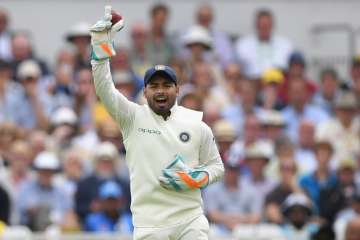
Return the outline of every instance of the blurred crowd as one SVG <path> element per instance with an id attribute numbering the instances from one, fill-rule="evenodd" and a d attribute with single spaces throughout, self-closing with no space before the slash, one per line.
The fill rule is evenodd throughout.
<path id="1" fill-rule="evenodd" d="M 229 235 L 243 225 L 264 223 L 275 224 L 287 239 L 359 239 L 360 195 L 360 57 L 353 56 L 346 78 L 341 78 L 333 66 L 325 67 L 315 79 L 308 78 L 306 57 L 285 37 L 275 32 L 276 17 L 269 9 L 258 9 L 253 18 L 253 32 L 234 38 L 215 27 L 216 13 L 210 4 L 202 4 L 195 9 L 193 25 L 184 30 L 168 33 L 167 24 L 171 16 L 171 9 L 160 3 L 150 8 L 148 21 L 127 23 L 130 33 L 130 46 L 119 46 L 116 42 L 117 54 L 111 61 L 112 74 L 115 87 L 132 101 L 144 104 L 142 77 L 146 69 L 156 64 L 168 64 L 176 71 L 180 86 L 179 105 L 204 112 L 204 120 L 213 130 L 226 170 L 224 180 L 206 188 L 203 192 L 205 210 L 211 225 L 211 231 L 218 235 Z M 11 27 L 11 13 L 1 7 L 0 12 L 0 232 L 4 225 L 25 225 L 33 231 L 43 231 L 56 225 L 63 232 L 98 231 L 131 233 L 133 229 L 129 208 L 130 198 L 128 170 L 124 161 L 125 151 L 119 126 L 113 121 L 95 94 L 90 63 L 90 39 L 88 23 L 76 23 L 69 27 L 64 46 L 54 57 L 53 66 L 36 55 L 30 31 L 17 31 Z"/>

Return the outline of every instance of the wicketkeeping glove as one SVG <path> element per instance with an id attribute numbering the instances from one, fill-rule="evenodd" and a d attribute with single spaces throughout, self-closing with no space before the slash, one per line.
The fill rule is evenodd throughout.
<path id="1" fill-rule="evenodd" d="M 115 33 L 119 31 L 124 27 L 124 23 L 123 18 L 113 24 L 111 23 L 112 17 L 111 6 L 105 6 L 105 16 L 90 28 L 92 50 L 91 59 L 96 60 L 100 60 L 107 59 L 115 55 L 115 52 L 113 40 Z"/>
<path id="2" fill-rule="evenodd" d="M 181 156 L 180 155 L 176 155 L 175 159 L 168 167 L 163 170 L 163 174 L 159 177 L 160 185 L 164 188 L 169 190 L 182 191 L 192 189 L 202 189 L 208 185 L 209 177 L 208 173 L 201 167 L 197 167 L 193 169 L 185 165 Z"/>

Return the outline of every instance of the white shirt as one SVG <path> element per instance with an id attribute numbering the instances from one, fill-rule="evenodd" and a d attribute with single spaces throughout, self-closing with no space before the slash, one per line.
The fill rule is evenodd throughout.
<path id="1" fill-rule="evenodd" d="M 271 40 L 267 42 L 263 42 L 259 41 L 255 35 L 251 35 L 244 38 L 239 39 L 236 45 L 236 51 L 237 57 L 241 64 L 243 64 L 246 75 L 251 78 L 256 78 L 260 77 L 263 72 L 268 69 L 276 67 L 277 68 L 285 69 L 287 68 L 289 56 L 293 51 L 293 47 L 287 39 L 277 36 L 272 36 Z"/>
<path id="2" fill-rule="evenodd" d="M 209 174 L 209 183 L 219 180 L 223 176 L 224 168 L 211 130 L 205 123 L 201 121 L 202 113 L 191 110 L 175 105 L 171 109 L 171 114 L 166 121 L 160 116 L 156 114 L 146 105 L 139 105 L 128 100 L 116 90 L 113 84 L 108 61 L 92 62 L 96 92 L 113 118 L 119 123 L 123 135 L 126 152 L 126 161 L 129 168 L 131 193 L 132 202 L 131 207 L 135 227 L 161 227 L 175 225 L 203 214 L 201 193 L 199 189 L 180 192 L 166 190 L 160 186 L 158 179 L 162 172 L 173 160 L 176 154 L 180 154 L 188 166 L 193 167 L 204 164 L 205 169 Z"/>

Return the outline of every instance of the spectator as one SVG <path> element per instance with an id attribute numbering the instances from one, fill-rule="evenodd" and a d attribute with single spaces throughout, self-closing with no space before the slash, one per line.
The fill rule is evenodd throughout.
<path id="1" fill-rule="evenodd" d="M 25 33 L 20 32 L 16 33 L 12 36 L 11 48 L 13 57 L 11 62 L 10 63 L 12 68 L 13 78 L 14 79 L 19 81 L 19 77 L 17 74 L 19 69 L 18 69 L 21 63 L 26 60 L 31 60 L 37 64 L 40 69 L 39 74 L 39 76 L 43 76 L 44 77 L 49 75 L 50 73 L 47 64 L 42 60 L 36 57 L 34 53 L 32 44 L 31 44 L 29 36 Z"/>
<path id="2" fill-rule="evenodd" d="M 302 120 L 299 125 L 298 134 L 299 138 L 297 146 L 295 152 L 295 158 L 299 167 L 299 171 L 301 175 L 306 174 L 308 174 L 316 170 L 317 164 L 315 157 L 314 151 L 315 141 L 315 125 L 313 122 L 306 120 Z"/>
<path id="3" fill-rule="evenodd" d="M 22 104 L 19 100 L 22 94 L 23 90 L 22 86 L 11 79 L 12 74 L 10 65 L 7 61 L 0 59 L 0 100 L 1 104 L 0 111 L 0 123 L 8 121 L 15 122 L 16 118 L 16 114 L 14 109 L 19 109 L 21 104 Z"/>
<path id="4" fill-rule="evenodd" d="M 203 100 L 201 96 L 192 91 L 189 92 L 180 97 L 179 101 L 179 105 L 183 106 L 190 109 L 198 111 L 202 111 L 203 107 Z"/>
<path id="5" fill-rule="evenodd" d="M 250 115 L 246 117 L 244 124 L 244 131 L 243 135 L 237 138 L 230 148 L 229 151 L 228 161 L 232 163 L 232 164 L 237 163 L 245 164 L 244 163 L 245 153 L 245 149 L 253 144 L 259 139 L 260 131 L 260 127 L 259 122 L 256 116 L 254 115 Z"/>
<path id="6" fill-rule="evenodd" d="M 84 22 L 80 22 L 75 24 L 74 24 L 69 31 L 66 36 L 66 40 L 70 43 L 75 47 L 75 70 L 77 70 L 83 67 L 91 67 L 90 64 L 90 31 L 89 33 L 90 26 L 88 23 Z"/>
<path id="7" fill-rule="evenodd" d="M 213 45 L 214 49 L 215 59 L 220 62 L 223 67 L 230 63 L 234 61 L 234 56 L 232 44 L 230 39 L 228 35 L 221 31 L 214 29 L 214 9 L 208 4 L 201 4 L 196 11 L 196 23 L 201 26 L 207 29 L 210 34 L 213 41 Z"/>
<path id="8" fill-rule="evenodd" d="M 49 117 L 53 110 L 53 101 L 46 91 L 41 88 L 40 80 L 41 76 L 41 71 L 39 65 L 35 61 L 31 60 L 26 60 L 19 65 L 17 74 L 18 78 L 24 89 L 23 94 L 16 100 L 21 102 L 21 106 L 16 110 L 15 122 L 20 126 L 27 129 L 38 128 L 38 129 L 47 130 L 49 123 Z"/>
<path id="9" fill-rule="evenodd" d="M 235 130 L 231 124 L 225 120 L 218 120 L 218 121 L 214 123 L 213 130 L 214 136 L 218 146 L 219 151 L 221 158 L 224 162 L 228 160 L 228 152 L 231 145 L 234 141 L 236 138 L 236 134 Z"/>
<path id="10" fill-rule="evenodd" d="M 328 112 L 328 114 L 333 114 L 333 107 L 336 100 L 339 96 L 340 92 L 339 87 L 339 82 L 338 75 L 335 69 L 331 68 L 327 68 L 322 70 L 320 77 L 321 85 L 319 90 L 315 95 L 313 99 L 313 104 L 316 105 L 324 110 Z"/>
<path id="11" fill-rule="evenodd" d="M 307 193 L 312 201 L 314 206 L 314 210 L 316 214 L 320 214 L 320 208 L 322 203 L 320 201 L 320 192 L 323 190 L 329 189 L 333 187 L 337 184 L 337 180 L 336 175 L 331 172 L 329 164 L 333 154 L 333 148 L 331 144 L 326 140 L 318 140 L 315 145 L 315 155 L 317 162 L 317 167 L 315 171 L 307 175 L 302 176 L 300 180 L 300 185 L 303 190 Z"/>
<path id="12" fill-rule="evenodd" d="M 223 72 L 224 77 L 225 81 L 224 82 L 225 87 L 224 85 L 225 90 L 229 97 L 231 105 L 232 104 L 238 104 L 240 103 L 240 99 L 241 85 L 243 79 L 243 74 L 241 69 L 239 65 L 235 63 L 230 63 L 225 66 Z"/>
<path id="13" fill-rule="evenodd" d="M 260 110 L 258 113 L 258 117 L 260 124 L 261 138 L 268 141 L 272 144 L 273 144 L 279 139 L 284 136 L 285 122 L 285 121 L 281 113 L 281 112 L 274 110 Z"/>
<path id="14" fill-rule="evenodd" d="M 225 235 L 230 233 L 238 224 L 254 224 L 260 222 L 261 212 L 261 202 L 257 195 L 255 190 L 240 180 L 239 175 L 240 171 L 240 167 L 239 163 L 233 164 L 225 162 L 225 173 L 223 181 L 210 186 L 204 191 L 204 200 L 206 212 L 210 222 L 215 223 L 212 227 L 216 233 Z"/>
<path id="15" fill-rule="evenodd" d="M 152 64 L 149 58 L 148 54 L 146 50 L 146 43 L 149 35 L 147 27 L 143 24 L 143 23 L 140 22 L 133 24 L 131 28 L 131 48 L 129 51 L 131 65 L 134 70 L 135 74 L 139 76 L 143 76 L 145 73 L 146 69 L 148 69 Z"/>
<path id="16" fill-rule="evenodd" d="M 322 139 L 328 139 L 334 148 L 335 154 L 335 159 L 338 159 L 342 156 L 350 154 L 357 156 L 360 152 L 360 141 L 359 137 L 360 127 L 360 120 L 357 115 L 357 111 L 359 106 L 356 100 L 356 96 L 351 92 L 345 92 L 335 101 L 335 118 L 328 121 L 323 124 L 318 126 L 316 130 L 316 137 Z"/>
<path id="17" fill-rule="evenodd" d="M 100 211 L 98 212 L 89 214 L 86 218 L 85 223 L 85 231 L 96 232 L 117 232 L 124 235 L 131 235 L 133 231 L 133 228 L 131 216 L 126 210 L 126 202 L 127 200 L 123 189 L 115 182 L 111 181 L 107 181 L 102 184 L 99 188 L 98 196 L 100 200 Z"/>
<path id="18" fill-rule="evenodd" d="M 304 81 L 300 80 L 295 80 L 290 82 L 289 83 L 289 88 L 288 92 L 289 100 L 289 105 L 282 110 L 285 120 L 287 127 L 287 134 L 296 144 L 298 141 L 298 131 L 299 123 L 303 120 L 309 120 L 319 125 L 323 123 L 329 119 L 328 114 L 323 110 L 313 105 L 309 104 L 309 93 L 307 89 Z"/>
<path id="19" fill-rule="evenodd" d="M 359 240 L 360 232 L 360 217 L 350 221 L 347 225 L 345 235 L 345 240 Z"/>
<path id="20" fill-rule="evenodd" d="M 262 83 L 260 97 L 261 105 L 263 108 L 268 109 L 281 110 L 284 106 L 284 105 L 280 100 L 278 97 L 279 91 L 284 82 L 284 78 L 283 74 L 280 70 L 273 68 L 272 69 L 268 69 L 262 74 L 261 79 L 261 85 Z"/>
<path id="21" fill-rule="evenodd" d="M 288 160 L 280 162 L 279 165 L 280 182 L 266 197 L 265 202 L 265 206 L 264 211 L 266 220 L 272 223 L 279 224 L 284 224 L 284 217 L 281 210 L 281 207 L 285 201 L 288 196 L 293 193 L 298 193 L 302 191 L 297 181 L 297 166 L 295 161 L 289 158 Z"/>
<path id="22" fill-rule="evenodd" d="M 351 202 L 355 195 L 357 190 L 356 180 L 355 177 L 355 173 L 359 170 L 358 165 L 356 161 L 353 157 L 349 156 L 345 156 L 341 159 L 340 159 L 336 167 L 338 182 L 339 182 L 339 186 L 341 193 L 344 197 L 345 202 L 342 207 L 349 207 L 351 203 Z"/>
<path id="23" fill-rule="evenodd" d="M 276 35 L 273 33 L 274 21 L 272 11 L 265 9 L 261 9 L 256 12 L 255 22 L 256 34 L 247 36 L 240 38 L 236 44 L 236 49 L 237 57 L 242 65 L 243 64 L 246 76 L 252 79 L 259 78 L 264 71 L 270 68 L 286 69 L 289 56 L 292 51 L 291 43 L 286 39 Z"/>
<path id="24" fill-rule="evenodd" d="M 78 185 L 77 191 L 75 194 L 75 204 L 76 212 L 80 220 L 84 221 L 88 214 L 99 211 L 100 209 L 100 204 L 97 200 L 97 195 L 100 185 L 104 182 L 110 180 L 117 182 L 124 190 L 124 194 L 126 197 L 126 205 L 128 208 L 130 199 L 128 183 L 124 180 L 120 179 L 116 173 L 116 161 L 118 161 L 118 152 L 115 146 L 108 142 L 104 142 L 97 147 L 95 151 L 95 162 L 94 171 L 87 177 L 81 180 Z"/>
<path id="25" fill-rule="evenodd" d="M 10 215 L 11 205 L 10 198 L 6 190 L 0 185 L 0 207 L 1 205 L 0 212 L 0 222 L 2 222 L 8 224 L 10 223 Z"/>
<path id="26" fill-rule="evenodd" d="M 136 95 L 135 97 L 136 91 L 136 83 L 131 72 L 119 70 L 113 73 L 113 79 L 115 87 L 118 91 L 122 93 L 125 97 L 131 101 L 135 102 L 136 100 Z"/>
<path id="27" fill-rule="evenodd" d="M 288 103 L 288 90 L 290 82 L 293 81 L 299 80 L 304 82 L 306 86 L 307 91 L 309 95 L 309 99 L 311 99 L 316 92 L 317 90 L 317 85 L 311 80 L 309 80 L 306 74 L 306 64 L 305 59 L 302 53 L 295 51 L 290 56 L 288 62 L 288 69 L 285 73 L 285 77 L 284 82 L 281 86 L 279 90 L 279 97 L 282 103 Z"/>
<path id="28" fill-rule="evenodd" d="M 349 86 L 346 88 L 353 90 L 356 96 L 357 96 L 358 104 L 360 104 L 360 98 L 359 100 L 360 90 L 360 55 L 356 55 L 358 56 L 354 56 L 351 60 L 350 77 L 351 78 L 347 83 Z"/>
<path id="29" fill-rule="evenodd" d="M 256 194 L 258 199 L 260 200 L 262 209 L 265 203 L 265 198 L 269 193 L 275 186 L 275 181 L 265 176 L 265 168 L 268 163 L 272 157 L 273 151 L 271 144 L 265 141 L 260 140 L 247 147 L 245 150 L 245 163 L 250 173 L 245 175 L 242 178 L 242 182 L 252 188 L 256 190 Z"/>
<path id="30" fill-rule="evenodd" d="M 9 26 L 9 14 L 7 10 L 3 8 L 0 8 L 0 59 L 4 59 L 5 61 L 9 61 L 12 59 L 11 46 L 11 33 L 8 28 Z"/>
<path id="31" fill-rule="evenodd" d="M 159 64 L 168 64 L 174 55 L 174 47 L 171 42 L 172 42 L 170 37 L 166 31 L 166 25 L 168 20 L 169 10 L 167 6 L 161 3 L 154 5 L 151 9 L 150 13 L 151 17 L 151 24 L 149 33 L 149 37 L 146 43 L 146 50 L 149 57 L 150 62 L 154 65 Z"/>
<path id="32" fill-rule="evenodd" d="M 53 184 L 53 179 L 55 172 L 59 170 L 60 166 L 59 160 L 53 152 L 42 152 L 35 158 L 34 165 L 38 177 L 24 184 L 19 193 L 19 196 L 16 203 L 16 207 L 21 215 L 21 224 L 27 225 L 32 231 L 42 231 L 52 223 L 58 224 L 62 222 L 65 213 L 71 210 L 70 200 L 66 195 L 63 189 Z"/>
<path id="33" fill-rule="evenodd" d="M 310 222 L 310 218 L 313 212 L 312 209 L 312 205 L 308 198 L 304 194 L 300 193 L 293 193 L 287 197 L 285 201 L 282 206 L 283 208 L 283 213 L 286 219 L 286 223 L 283 227 L 283 231 L 285 236 L 287 240 L 298 239 L 311 239 L 311 236 L 317 232 L 319 226 Z"/>

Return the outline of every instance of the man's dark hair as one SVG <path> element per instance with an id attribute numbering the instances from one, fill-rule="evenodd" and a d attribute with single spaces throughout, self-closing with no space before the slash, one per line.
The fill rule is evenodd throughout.
<path id="1" fill-rule="evenodd" d="M 326 75 L 330 75 L 333 78 L 337 80 L 338 79 L 338 75 L 337 71 L 333 68 L 332 67 L 328 67 L 322 70 L 320 75 L 320 79 L 324 79 L 322 78 Z"/>
<path id="2" fill-rule="evenodd" d="M 164 4 L 163 3 L 160 3 L 156 4 L 152 7 L 150 12 L 151 16 L 155 16 L 158 12 L 165 11 L 163 12 L 167 13 L 169 12 L 169 8 Z"/>

